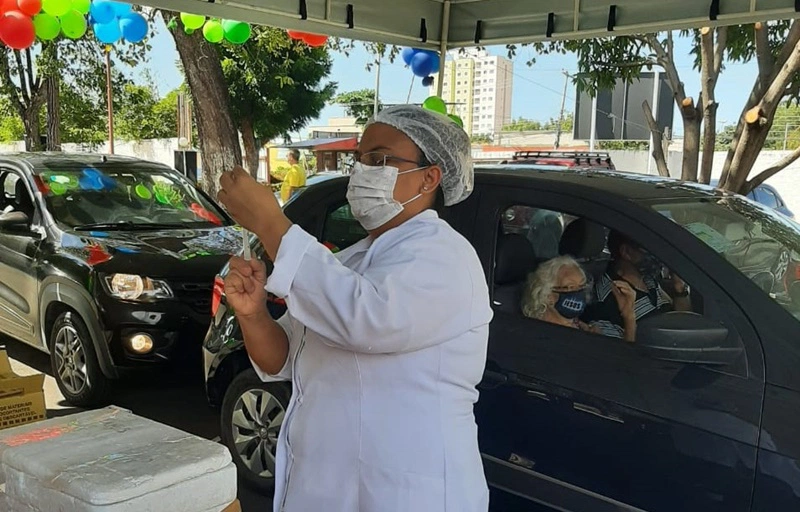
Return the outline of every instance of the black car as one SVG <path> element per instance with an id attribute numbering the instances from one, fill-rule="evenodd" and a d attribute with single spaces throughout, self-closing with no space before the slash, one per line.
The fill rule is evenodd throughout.
<path id="1" fill-rule="evenodd" d="M 487 364 L 476 409 L 480 446 L 495 510 L 533 510 L 537 508 L 582 511 L 625 510 L 722 512 L 800 510 L 800 282 L 800 227 L 777 213 L 747 199 L 702 186 L 646 176 L 608 172 L 538 170 L 531 166 L 496 166 L 476 171 L 475 191 L 468 200 L 445 211 L 443 217 L 472 242 L 482 260 L 491 289 L 495 317 L 491 325 Z M 667 312 L 640 320 L 635 344 L 527 318 L 520 313 L 521 288 L 528 274 L 544 259 L 529 236 L 538 226 L 518 226 L 520 208 L 551 215 L 525 214 L 526 219 L 546 219 L 559 215 L 561 234 L 559 251 L 575 256 L 596 279 L 602 276 L 608 263 L 607 233 L 610 228 L 629 236 L 689 284 L 693 312 Z M 262 383 L 255 377 L 242 345 L 240 330 L 219 289 L 214 320 L 204 345 L 208 396 L 212 403 L 222 403 L 222 436 L 246 477 L 268 489 L 274 466 L 275 439 L 291 391 L 287 382 Z M 286 207 L 287 216 L 335 250 L 353 243 L 365 234 L 349 214 L 345 198 L 346 178 L 315 185 Z M 268 303 L 274 315 L 282 313 L 274 298 Z"/>
<path id="2" fill-rule="evenodd" d="M 98 405 L 108 397 L 111 380 L 130 370 L 154 367 L 192 352 L 200 359 L 198 343 L 208 329 L 214 276 L 241 245 L 241 236 L 225 213 L 181 174 L 165 166 L 134 159 L 86 154 L 40 154 L 0 155 L 0 332 L 50 353 L 53 374 L 66 400 L 78 406 Z"/>
<path id="3" fill-rule="evenodd" d="M 747 195 L 748 198 L 775 210 L 789 218 L 794 218 L 794 214 L 789 208 L 785 201 L 774 187 L 768 184 L 763 183 L 751 191 Z M 719 183 L 719 179 L 712 179 L 710 184 L 716 187 Z"/>

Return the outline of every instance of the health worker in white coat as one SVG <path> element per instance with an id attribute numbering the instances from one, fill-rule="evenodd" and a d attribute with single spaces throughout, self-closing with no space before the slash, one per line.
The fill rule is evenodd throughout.
<path id="1" fill-rule="evenodd" d="M 271 192 L 239 168 L 222 176 L 220 198 L 235 219 L 258 236 L 275 267 L 268 280 L 262 263 L 233 258 L 225 284 L 226 299 L 236 312 L 252 364 L 263 380 L 292 379 L 292 397 L 280 433 L 276 467 L 275 512 L 485 512 L 488 508 L 488 492 L 479 452 L 473 408 L 485 363 L 491 310 L 485 274 L 473 246 L 436 214 L 437 199 L 447 206 L 463 201 L 472 192 L 473 178 L 469 136 L 447 116 L 407 105 L 384 109 L 364 130 L 346 194 L 353 214 L 370 236 L 336 255 L 285 217 Z M 288 312 L 276 322 L 267 313 L 265 289 L 286 300 Z"/>

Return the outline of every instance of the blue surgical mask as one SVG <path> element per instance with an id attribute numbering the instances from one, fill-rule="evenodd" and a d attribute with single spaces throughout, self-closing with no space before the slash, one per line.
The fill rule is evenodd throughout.
<path id="1" fill-rule="evenodd" d="M 586 290 L 577 290 L 579 291 L 558 293 L 558 298 L 553 308 L 563 317 L 569 319 L 574 319 L 579 317 L 584 311 L 586 307 Z"/>

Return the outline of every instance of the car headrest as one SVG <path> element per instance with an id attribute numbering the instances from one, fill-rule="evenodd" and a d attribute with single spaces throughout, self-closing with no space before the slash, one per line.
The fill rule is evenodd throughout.
<path id="1" fill-rule="evenodd" d="M 568 225 L 561 238 L 559 246 L 559 251 L 561 255 L 567 255 L 577 259 L 597 257 L 604 251 L 606 244 L 606 232 L 604 227 L 586 219 L 578 219 Z"/>
<path id="2" fill-rule="evenodd" d="M 496 285 L 502 285 L 524 280 L 529 272 L 532 270 L 536 263 L 535 254 L 531 245 L 527 238 L 522 235 L 516 234 L 505 234 L 500 237 L 498 242 L 494 275 L 494 281 Z"/>
<path id="3" fill-rule="evenodd" d="M 14 201 L 18 210 L 30 215 L 33 211 L 33 204 L 31 200 L 30 195 L 22 179 L 18 179 L 15 185 L 15 197 Z"/>

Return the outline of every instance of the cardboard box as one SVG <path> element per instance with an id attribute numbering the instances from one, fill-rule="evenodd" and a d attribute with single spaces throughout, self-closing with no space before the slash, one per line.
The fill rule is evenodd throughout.
<path id="1" fill-rule="evenodd" d="M 223 508 L 222 512 L 241 512 L 241 508 L 239 500 L 237 499 L 232 503 L 224 509 Z"/>
<path id="2" fill-rule="evenodd" d="M 5 350 L 0 350 L 0 430 L 44 420 L 46 416 L 46 410 L 43 391 L 44 375 L 40 374 L 28 376 L 19 376 L 12 371 L 9 359 Z"/>

